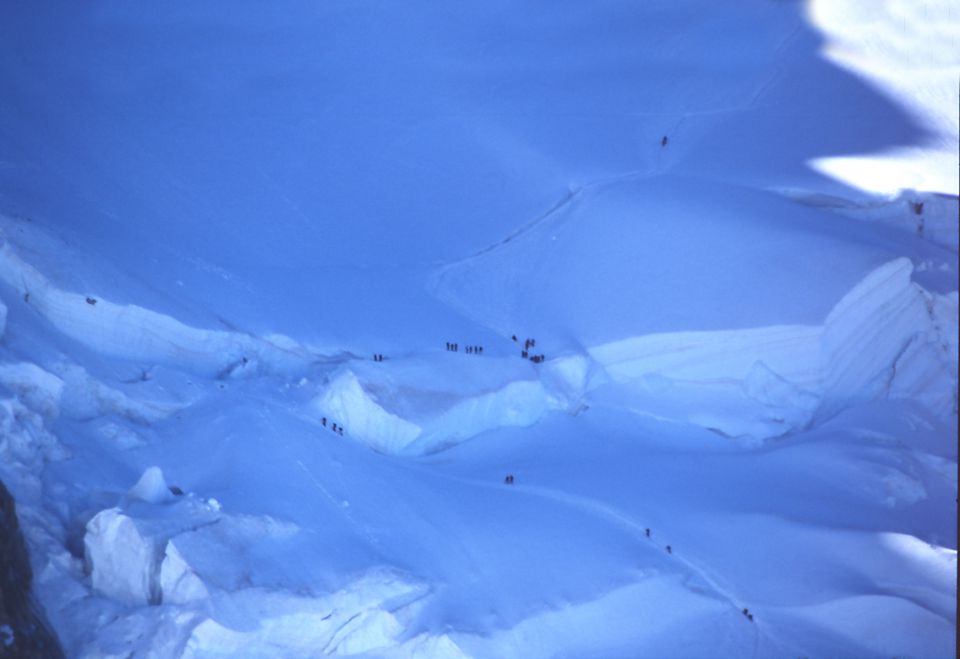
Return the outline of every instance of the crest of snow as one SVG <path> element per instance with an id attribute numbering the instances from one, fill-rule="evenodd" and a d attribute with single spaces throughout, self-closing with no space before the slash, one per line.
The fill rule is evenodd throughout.
<path id="1" fill-rule="evenodd" d="M 917 569 L 933 582 L 945 584 L 955 580 L 957 572 L 957 550 L 933 545 L 914 536 L 902 533 L 882 533 L 881 538 L 882 544 L 907 559 Z M 954 463 L 954 478 L 957 476 Z"/>
<path id="2" fill-rule="evenodd" d="M 918 399 L 939 415 L 953 411 L 956 385 L 955 295 L 928 296 L 911 280 L 912 264 L 903 257 L 882 265 L 870 273 L 835 305 L 822 326 L 781 326 L 728 331 L 667 333 L 634 337 L 589 348 L 589 352 L 624 393 L 618 399 L 625 407 L 657 417 L 691 422 L 731 436 L 772 437 L 803 427 L 812 420 L 821 421 L 854 403 L 886 396 Z"/>
<path id="3" fill-rule="evenodd" d="M 911 282 L 912 265 L 909 259 L 901 258 L 890 262 L 873 271 L 837 304 L 826 319 L 821 343 L 824 403 L 817 416 L 826 417 L 855 402 L 887 395 L 904 356 L 912 357 L 913 362 L 930 360 L 930 354 L 905 352 L 914 341 L 922 340 L 931 325 L 919 287 Z M 934 356 L 932 366 L 935 372 L 940 372 L 940 361 Z"/>
<path id="4" fill-rule="evenodd" d="M 313 401 L 313 406 L 317 414 L 328 418 L 328 423 L 336 423 L 349 429 L 350 436 L 368 444 L 379 451 L 388 453 L 400 451 L 418 437 L 422 432 L 420 427 L 389 412 L 382 407 L 366 392 L 355 374 L 349 370 L 343 370 L 333 379 L 320 396 Z"/>
<path id="5" fill-rule="evenodd" d="M 627 408 L 656 417 L 690 422 L 733 437 L 749 436 L 759 439 L 780 435 L 807 424 L 820 401 L 816 393 L 820 379 L 818 350 L 821 328 L 806 326 L 778 326 L 766 328 L 710 332 L 687 332 L 641 336 L 591 348 L 589 353 L 603 368 L 624 393 L 621 401 Z"/>
<path id="6" fill-rule="evenodd" d="M 135 305 L 119 305 L 99 297 L 91 297 L 59 289 L 37 270 L 18 256 L 5 240 L 0 248 L 0 279 L 24 296 L 29 295 L 29 304 L 60 332 L 96 351 L 117 357 L 169 364 L 182 369 L 210 376 L 233 377 L 252 375 L 258 372 L 290 372 L 303 368 L 308 361 L 306 350 L 296 349 L 287 338 L 274 337 L 277 342 L 266 341 L 246 334 L 190 327 L 169 316 Z"/>
<path id="7" fill-rule="evenodd" d="M 551 371 L 556 395 L 550 396 L 540 380 L 530 378 L 535 374 L 527 362 L 515 359 L 501 360 L 495 363 L 503 368 L 489 368 L 494 359 L 466 361 L 460 360 L 461 368 L 445 373 L 439 368 L 444 357 L 434 356 L 408 360 L 396 360 L 380 369 L 368 372 L 365 365 L 359 363 L 336 374 L 322 392 L 311 404 L 314 414 L 344 427 L 347 435 L 369 445 L 379 452 L 420 454 L 437 450 L 450 444 L 466 440 L 490 429 L 507 426 L 527 426 L 537 421 L 549 409 L 566 407 L 569 402 L 563 391 L 576 398 L 575 393 L 585 375 L 586 367 L 584 358 L 571 358 Z"/>
<path id="8" fill-rule="evenodd" d="M 149 469 L 126 498 L 125 509 L 112 508 L 101 511 L 87 523 L 84 538 L 85 559 L 94 590 L 106 596 L 125 603 L 141 605 L 158 603 L 161 599 L 160 572 L 168 540 L 192 529 L 197 529 L 211 524 L 219 519 L 218 513 L 202 503 L 186 497 L 178 498 L 176 502 L 157 505 L 149 502 L 150 499 L 161 501 L 170 496 L 169 490 L 163 495 L 160 489 L 166 487 L 158 468 Z"/>
<path id="9" fill-rule="evenodd" d="M 100 512 L 88 522 L 84 539 L 85 555 L 94 590 L 108 597 L 133 605 L 146 605 L 159 601 L 159 590 L 156 577 L 159 560 L 158 552 L 154 539 L 143 535 L 133 520 L 116 507 Z"/>
<path id="10" fill-rule="evenodd" d="M 433 418 L 425 430 L 423 439 L 416 441 L 416 452 L 430 452 L 475 436 L 485 431 L 500 427 L 531 425 L 541 418 L 552 406 L 540 381 L 521 380 L 508 383 L 495 391 L 475 396 L 465 397 Z"/>
<path id="11" fill-rule="evenodd" d="M 162 470 L 156 466 L 152 466 L 146 469 L 136 484 L 128 492 L 129 497 L 152 503 L 162 503 L 175 499 L 163 477 Z"/>
<path id="12" fill-rule="evenodd" d="M 166 603 L 183 604 L 198 600 L 206 599 L 209 595 L 208 591 L 203 582 L 185 561 L 177 548 L 175 540 L 171 539 L 167 544 L 161 565 L 159 578 L 162 602 Z"/>
<path id="13" fill-rule="evenodd" d="M 776 326 L 751 329 L 708 332 L 681 332 L 645 335 L 591 347 L 588 353 L 601 364 L 614 380 L 629 380 L 648 373 L 658 373 L 679 381 L 720 381 L 734 374 L 746 375 L 757 362 L 763 362 L 769 370 L 780 373 L 795 382 L 815 387 L 819 378 L 817 351 L 822 328 L 812 326 Z"/>

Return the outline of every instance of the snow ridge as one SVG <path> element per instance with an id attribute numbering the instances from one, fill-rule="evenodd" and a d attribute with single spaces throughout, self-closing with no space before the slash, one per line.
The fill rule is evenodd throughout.
<path id="1" fill-rule="evenodd" d="M 948 392 L 956 390 L 956 370 L 927 304 L 938 298 L 911 281 L 913 266 L 909 259 L 899 258 L 877 268 L 840 300 L 821 326 L 780 326 L 731 331 L 666 333 L 636 337 L 592 347 L 589 352 L 621 390 L 627 390 L 631 409 L 653 416 L 698 424 L 726 435 L 763 439 L 802 429 L 812 422 L 819 423 L 853 404 L 881 397 L 916 398 L 925 402 L 937 415 L 946 416 L 954 411 Z M 924 377 L 912 377 L 914 370 L 926 373 Z"/>
<path id="2" fill-rule="evenodd" d="M 279 339 L 270 340 L 241 333 L 190 327 L 169 316 L 135 305 L 119 305 L 102 298 L 65 291 L 56 287 L 41 273 L 18 256 L 9 242 L 4 240 L 0 246 L 0 280 L 12 287 L 21 298 L 62 333 L 96 351 L 124 359 L 137 359 L 173 365 L 180 369 L 211 377 L 245 377 L 258 373 L 297 373 L 317 357 L 295 342 Z"/>

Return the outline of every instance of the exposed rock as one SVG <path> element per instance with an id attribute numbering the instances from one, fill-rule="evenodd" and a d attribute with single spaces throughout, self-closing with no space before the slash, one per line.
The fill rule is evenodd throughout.
<path id="1" fill-rule="evenodd" d="M 14 499 L 1 481 L 0 483 L 0 657 L 58 659 L 64 656 L 56 637 L 44 621 L 31 596 L 32 572 L 26 547 L 18 522 Z"/>

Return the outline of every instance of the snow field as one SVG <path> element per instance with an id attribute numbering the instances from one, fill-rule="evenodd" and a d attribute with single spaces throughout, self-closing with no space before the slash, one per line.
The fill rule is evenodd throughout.
<path id="1" fill-rule="evenodd" d="M 25 220 L 6 221 L 0 252 L 0 476 L 16 495 L 35 566 L 37 593 L 71 656 L 98 658 L 345 655 L 375 657 L 955 656 L 957 311 L 956 272 L 956 11 L 934 1 L 749 2 L 658 2 L 563 7 L 467 2 L 445 10 L 423 4 L 293 3 L 228 12 L 190 2 L 159 13 L 109 2 L 87 9 L 0 6 L 0 211 Z M 489 345 L 483 357 L 439 352 L 445 335 Z M 535 337 L 547 362 L 522 361 L 510 334 Z M 389 351 L 384 363 L 358 356 Z M 821 172 L 864 186 L 852 190 Z"/>

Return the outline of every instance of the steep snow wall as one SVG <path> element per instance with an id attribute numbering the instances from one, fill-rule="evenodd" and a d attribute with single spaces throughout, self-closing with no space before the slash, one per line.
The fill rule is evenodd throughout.
<path id="1" fill-rule="evenodd" d="M 135 305 L 119 305 L 99 297 L 65 291 L 57 287 L 35 268 L 21 259 L 7 241 L 0 243 L 0 280 L 12 287 L 21 298 L 62 333 L 96 351 L 116 357 L 169 364 L 188 371 L 215 377 L 242 377 L 261 372 L 291 373 L 303 368 L 311 358 L 307 351 L 295 343 L 281 337 L 270 340 L 240 333 L 196 328 L 184 324 L 172 317 Z"/>
<path id="2" fill-rule="evenodd" d="M 311 404 L 313 416 L 344 428 L 349 437 L 362 442 L 381 452 L 417 454 L 432 452 L 495 428 L 533 425 L 547 410 L 563 407 L 561 399 L 550 394 L 531 368 L 518 360 L 476 360 L 463 364 L 462 381 L 447 389 L 430 375 L 439 373 L 441 366 L 437 359 L 427 356 L 372 372 L 359 363 L 344 367 L 334 375 Z"/>
<path id="3" fill-rule="evenodd" d="M 956 293 L 944 296 L 929 293 L 911 280 L 913 265 L 903 257 L 874 269 L 839 300 L 820 325 L 783 325 L 732 330 L 656 333 L 595 345 L 580 354 L 562 355 L 532 369 L 523 359 L 469 360 L 455 365 L 458 381 L 438 382 L 454 366 L 428 356 L 371 368 L 358 361 L 342 367 L 311 402 L 312 414 L 344 428 L 348 436 L 385 453 L 422 454 L 440 449 L 498 427 L 531 425 L 552 409 L 574 412 L 598 402 L 655 417 L 695 424 L 727 436 L 756 441 L 789 433 L 823 421 L 854 404 L 885 397 L 917 400 L 942 417 L 956 412 Z"/>
<path id="4" fill-rule="evenodd" d="M 902 258 L 887 264 L 871 273 L 835 306 L 825 321 L 820 347 L 821 353 L 820 370 L 823 374 L 822 403 L 817 415 L 828 416 L 854 402 L 876 398 L 889 392 L 889 387 L 896 375 L 897 362 L 911 342 L 921 339 L 933 329 L 921 290 L 911 282 L 912 265 L 908 259 Z"/>
<path id="5" fill-rule="evenodd" d="M 620 390 L 618 399 L 637 412 L 699 424 L 729 435 L 762 438 L 776 436 L 822 420 L 855 403 L 886 396 L 919 399 L 941 416 L 955 411 L 956 382 L 955 295 L 933 296 L 911 281 L 912 263 L 903 257 L 878 267 L 839 301 L 821 326 L 782 326 L 733 331 L 668 333 L 636 337 L 593 347 L 589 352 Z M 600 393 L 612 387 L 599 383 Z"/>

